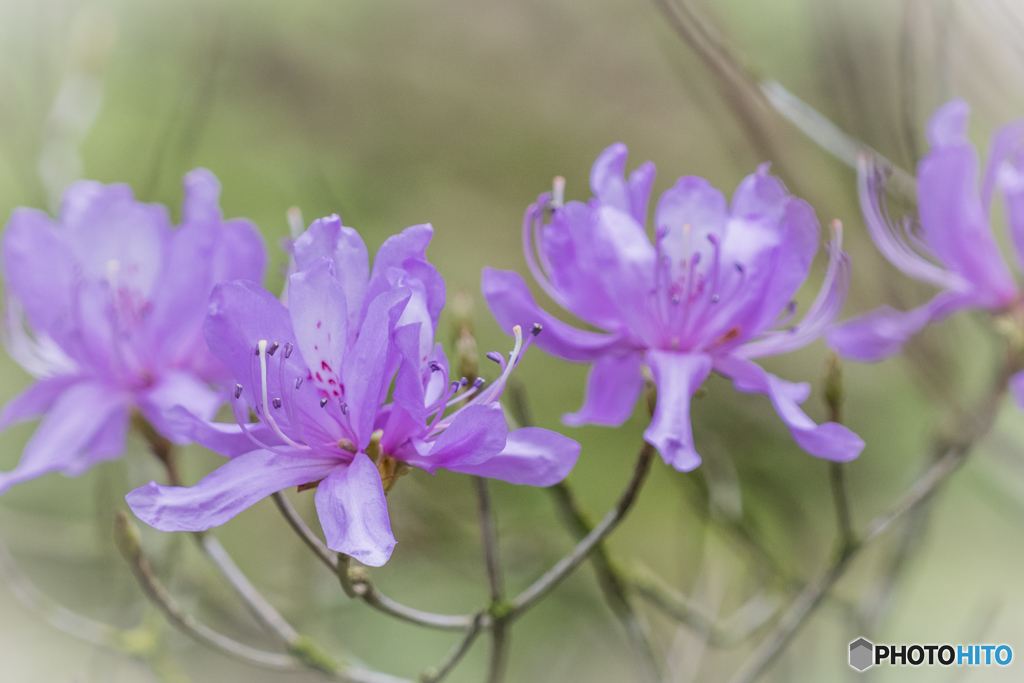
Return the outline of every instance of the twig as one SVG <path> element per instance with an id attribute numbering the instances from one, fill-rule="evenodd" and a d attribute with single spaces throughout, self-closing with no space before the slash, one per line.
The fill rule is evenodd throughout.
<path id="1" fill-rule="evenodd" d="M 505 603 L 504 590 L 497 547 L 497 533 L 494 525 L 487 480 L 480 477 L 473 477 L 477 493 L 480 519 L 482 542 L 490 592 L 490 606 L 489 611 L 492 619 L 491 632 L 491 648 L 487 683 L 501 683 L 506 672 L 509 643 L 508 609 Z"/>
<path id="2" fill-rule="evenodd" d="M 290 501 L 283 492 L 278 492 L 271 495 L 274 501 L 288 523 L 301 539 L 327 567 L 335 573 L 338 569 L 338 558 L 312 531 L 301 518 Z"/>
<path id="3" fill-rule="evenodd" d="M 774 148 L 774 134 L 764 116 L 765 110 L 772 109 L 825 151 L 851 168 L 856 168 L 858 152 L 869 151 L 893 169 L 892 177 L 886 188 L 916 202 L 916 184 L 913 176 L 886 159 L 864 143 L 846 134 L 826 117 L 774 80 L 759 78 L 735 55 L 687 0 L 654 0 L 671 27 L 690 47 L 716 76 L 726 98 L 747 129 L 762 156 L 778 161 L 780 156 Z"/>
<path id="4" fill-rule="evenodd" d="M 732 677 L 728 683 L 753 683 L 788 644 L 846 569 L 851 561 L 864 546 L 882 534 L 897 520 L 929 499 L 941 484 L 964 463 L 975 442 L 991 428 L 1006 390 L 1008 380 L 1019 367 L 1021 360 L 1017 353 L 1010 352 L 1005 363 L 1001 366 L 993 389 L 964 428 L 965 437 L 961 443 L 948 447 L 944 455 L 919 478 L 910 487 L 887 512 L 877 517 L 868 525 L 859 544 L 851 546 L 841 545 L 837 557 L 821 577 L 804 588 L 775 628 Z"/>
<path id="5" fill-rule="evenodd" d="M 290 647 L 297 646 L 302 639 L 300 635 L 262 595 L 241 571 L 216 538 L 208 533 L 196 533 L 195 538 L 200 547 L 228 581 L 250 610 L 260 621 L 276 634 Z"/>
<path id="6" fill-rule="evenodd" d="M 344 590 L 349 597 L 361 599 L 372 607 L 392 616 L 417 625 L 440 630 L 461 631 L 469 629 L 473 623 L 473 615 L 448 615 L 431 613 L 406 606 L 385 596 L 373 584 L 368 570 L 362 567 L 356 568 L 350 567 L 350 559 L 347 555 L 332 553 L 300 517 L 292 504 L 283 493 L 272 494 L 274 501 L 289 525 L 324 564 L 337 574 Z"/>
<path id="7" fill-rule="evenodd" d="M 599 543 L 615 529 L 633 505 L 649 470 L 656 450 L 645 442 L 640 450 L 631 479 L 613 509 L 608 512 L 601 521 L 576 547 L 572 552 L 557 563 L 533 584 L 521 593 L 511 602 L 510 620 L 520 616 L 553 589 L 586 559 Z"/>
<path id="8" fill-rule="evenodd" d="M 20 569 L 4 543 L 0 542 L 0 574 L 6 582 L 14 595 L 22 605 L 38 613 L 48 624 L 61 631 L 93 645 L 108 648 L 138 656 L 145 656 L 149 652 L 138 647 L 143 642 L 138 636 L 138 631 L 127 631 L 90 619 L 64 607 L 42 593 Z M 137 644 L 133 649 L 127 645 L 133 641 Z M 154 639 L 150 638 L 147 644 L 151 645 Z"/>
<path id="9" fill-rule="evenodd" d="M 854 532 L 844 464 L 839 462 L 829 462 L 829 476 L 836 512 L 838 541 L 840 554 L 846 553 L 858 543 Z M 826 362 L 824 401 L 827 407 L 830 421 L 839 424 L 843 424 L 843 406 L 845 398 L 842 365 L 838 355 L 832 351 Z"/>
<path id="10" fill-rule="evenodd" d="M 782 602 L 778 597 L 770 598 L 761 593 L 755 595 L 726 619 L 716 620 L 706 614 L 703 609 L 695 605 L 684 595 L 669 585 L 657 574 L 638 565 L 636 570 L 630 574 L 628 581 L 629 589 L 635 592 L 664 614 L 686 625 L 695 631 L 707 637 L 709 645 L 719 648 L 728 648 L 740 643 L 770 621 L 779 613 Z"/>
<path id="11" fill-rule="evenodd" d="M 217 539 L 206 531 L 192 534 L 199 548 L 213 563 L 239 596 L 253 615 L 269 629 L 281 638 L 289 648 L 311 646 L 300 635 L 264 597 L 239 568 Z M 174 486 L 184 486 L 178 469 L 176 452 L 172 443 L 162 436 L 140 414 L 134 414 L 133 419 L 134 426 L 148 442 L 153 453 L 164 465 L 170 484 Z"/>
<path id="12" fill-rule="evenodd" d="M 623 580 L 611 562 L 605 545 L 602 541 L 595 549 L 590 559 L 606 602 L 623 627 L 628 637 L 648 668 L 651 680 L 660 680 L 659 668 L 645 628 L 628 599 Z M 565 525 L 579 541 L 592 531 L 593 523 L 579 506 L 568 479 L 546 488 L 551 494 Z M 508 383 L 505 393 L 509 410 L 517 427 L 534 427 L 531 409 L 524 385 L 518 381 Z"/>
<path id="13" fill-rule="evenodd" d="M 852 548 L 858 543 L 853 529 L 849 498 L 846 481 L 844 463 L 830 462 L 829 467 L 830 483 L 835 504 L 838 530 L 838 541 L 841 548 Z"/>
<path id="14" fill-rule="evenodd" d="M 842 574 L 855 554 L 851 552 L 841 555 L 818 580 L 810 584 L 799 594 L 776 627 L 734 675 L 729 679 L 729 683 L 749 683 L 755 680 L 785 647 L 808 616 L 820 603 L 829 589 Z"/>
<path id="15" fill-rule="evenodd" d="M 473 627 L 477 615 L 450 615 L 431 613 L 408 607 L 385 596 L 373 585 L 369 571 L 364 567 L 350 567 L 351 558 L 343 553 L 337 553 L 337 574 L 341 585 L 346 594 L 353 599 L 361 599 L 372 607 L 386 614 L 423 627 L 449 631 L 465 631 Z"/>
<path id="16" fill-rule="evenodd" d="M 412 683 L 406 680 L 375 672 L 344 667 L 322 656 L 310 655 L 310 651 L 302 646 L 306 638 L 300 637 L 300 643 L 288 654 L 265 651 L 242 644 L 208 627 L 182 608 L 156 577 L 139 543 L 138 531 L 124 512 L 118 512 L 115 518 L 115 539 L 123 557 L 127 560 L 142 590 L 154 605 L 159 608 L 166 618 L 184 633 L 199 642 L 247 664 L 280 671 L 315 670 L 334 679 L 354 683 Z"/>
<path id="17" fill-rule="evenodd" d="M 590 559 L 607 604 L 620 622 L 647 669 L 651 680 L 660 680 L 660 674 L 656 656 L 652 648 L 648 634 L 628 598 L 626 588 L 626 579 L 614 566 L 609 556 L 606 546 L 602 540 L 595 548 Z M 566 525 L 578 539 L 583 539 L 592 531 L 593 525 L 579 506 L 568 480 L 548 487 Z"/>
<path id="18" fill-rule="evenodd" d="M 420 683 L 440 683 L 458 664 L 471 647 L 484 626 L 485 615 L 481 612 L 476 615 L 473 623 L 461 640 L 454 646 L 440 666 L 428 668 L 420 674 Z"/>
<path id="19" fill-rule="evenodd" d="M 492 602 L 499 603 L 504 599 L 504 590 L 497 548 L 497 537 L 492 514 L 487 480 L 481 477 L 473 477 L 477 493 L 480 515 L 480 521 L 482 540 L 491 598 Z"/>

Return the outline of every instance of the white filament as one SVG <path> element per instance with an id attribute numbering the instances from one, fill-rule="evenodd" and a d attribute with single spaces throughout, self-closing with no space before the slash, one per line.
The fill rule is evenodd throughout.
<path id="1" fill-rule="evenodd" d="M 258 354 L 260 361 L 260 365 L 262 390 L 263 412 L 266 419 L 276 434 L 288 444 L 294 448 L 302 450 L 311 450 L 311 447 L 295 442 L 282 432 L 272 414 L 271 405 L 268 399 L 267 363 L 266 360 L 267 340 L 263 339 L 258 342 Z"/>

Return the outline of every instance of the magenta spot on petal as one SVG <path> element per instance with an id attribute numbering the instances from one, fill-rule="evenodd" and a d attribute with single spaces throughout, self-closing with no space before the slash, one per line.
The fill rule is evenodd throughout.
<path id="1" fill-rule="evenodd" d="M 321 365 L 322 369 L 331 372 L 332 370 L 331 366 L 325 361 L 322 360 Z"/>
<path id="2" fill-rule="evenodd" d="M 321 328 L 322 324 L 322 321 L 318 321 L 317 324 L 317 329 Z"/>
<path id="3" fill-rule="evenodd" d="M 321 374 L 318 371 L 315 376 L 317 380 L 323 382 Z"/>

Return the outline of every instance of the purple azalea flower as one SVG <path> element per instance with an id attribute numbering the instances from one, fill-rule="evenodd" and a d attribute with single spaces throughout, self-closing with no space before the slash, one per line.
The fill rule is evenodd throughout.
<path id="1" fill-rule="evenodd" d="M 962 100 L 952 100 L 935 111 L 926 128 L 931 150 L 918 164 L 917 183 L 920 231 L 914 231 L 908 218 L 897 228 L 887 214 L 884 198 L 884 175 L 866 155 L 860 159 L 858 172 L 860 203 L 869 233 L 879 250 L 893 265 L 912 278 L 937 286 L 941 291 L 924 306 L 905 312 L 886 306 L 847 321 L 828 332 L 828 343 L 845 357 L 866 362 L 878 361 L 899 352 L 903 345 L 929 323 L 937 322 L 962 309 L 986 309 L 994 312 L 1005 311 L 1019 299 L 1018 285 L 1004 260 L 990 226 L 992 193 L 998 185 L 1005 201 L 1012 240 L 1020 259 L 1024 259 L 1024 119 L 999 128 L 993 138 L 988 164 L 979 188 L 979 164 L 977 152 L 967 137 L 969 106 Z M 1020 399 L 1024 398 L 1024 374 L 1018 374 L 1010 381 Z"/>
<path id="2" fill-rule="evenodd" d="M 504 328 L 537 320 L 544 324 L 544 333 L 536 342 L 549 353 L 571 361 L 591 363 L 584 404 L 578 412 L 563 416 L 565 424 L 619 425 L 629 417 L 644 385 L 643 369 L 646 364 L 658 389 L 657 408 L 644 436 L 671 466 L 686 472 L 701 463 L 693 444 L 689 413 L 691 397 L 713 369 L 732 379 L 737 391 L 767 394 L 798 444 L 811 454 L 840 462 L 857 457 L 864 442 L 847 428 L 831 422 L 818 426 L 798 408 L 809 395 L 810 385 L 790 383 L 768 373 L 750 359 L 794 351 L 819 337 L 842 309 L 849 282 L 849 257 L 841 251 L 841 229 L 829 246 L 830 260 L 823 288 L 800 324 L 788 325 L 796 309 L 792 298 L 806 278 L 818 244 L 819 225 L 809 204 L 788 194 L 781 182 L 769 174 L 767 163 L 741 182 L 729 206 L 723 194 L 700 177 L 683 177 L 659 198 L 655 215 L 656 242 L 652 245 L 644 229 L 655 169 L 649 161 L 624 178 L 627 148 L 617 143 L 601 153 L 591 172 L 592 201 L 562 203 L 560 180 L 556 182 L 556 197 L 544 193 L 525 213 L 523 239 L 527 262 L 538 283 L 556 303 L 605 333 L 580 330 L 558 320 L 538 307 L 522 277 L 515 272 L 484 269 L 481 287 L 493 313 Z"/>
<path id="3" fill-rule="evenodd" d="M 0 494 L 13 485 L 55 471 L 74 476 L 123 452 L 131 412 L 136 409 L 165 436 L 177 441 L 182 437 L 163 418 L 170 406 L 184 405 L 201 417 L 212 418 L 223 397 L 209 385 L 230 380 L 229 372 L 209 351 L 201 333 L 209 295 L 216 282 L 241 278 L 261 280 L 267 258 L 261 235 L 252 223 L 238 219 L 224 221 L 219 205 L 220 184 L 210 171 L 199 168 L 184 176 L 183 224 L 173 231 L 165 206 L 136 202 L 129 186 L 85 181 L 73 183 L 64 193 L 59 221 L 37 209 L 15 208 L 3 236 L 2 257 L 6 280 L 6 344 L 10 355 L 37 380 L 0 410 L 0 429 L 42 415 L 43 419 L 13 472 L 0 473 Z"/>
<path id="4" fill-rule="evenodd" d="M 386 562 L 395 546 L 384 493 L 411 464 L 433 473 L 438 468 L 545 487 L 563 479 L 575 464 L 580 446 L 566 437 L 543 429 L 524 428 L 509 433 L 498 398 L 528 344 L 516 329 L 516 345 L 495 383 L 451 381 L 448 363 L 434 335 L 446 294 L 443 279 L 424 257 L 433 229 L 420 224 L 386 240 L 369 271 L 367 250 L 357 232 L 333 217 L 315 221 L 294 244 L 297 272 L 289 277 L 287 309 L 275 296 L 250 283 L 225 284 L 215 288 L 205 329 L 211 350 L 231 368 L 237 379 L 234 406 L 237 425 L 213 424 L 192 420 L 194 439 L 232 459 L 192 487 L 166 487 L 152 483 L 127 495 L 128 503 L 139 518 L 162 531 L 201 531 L 221 524 L 268 495 L 291 486 L 316 487 L 315 504 L 329 547 L 375 567 Z M 248 425 L 250 406 L 261 422 Z M 385 404 L 394 377 L 393 400 Z"/>

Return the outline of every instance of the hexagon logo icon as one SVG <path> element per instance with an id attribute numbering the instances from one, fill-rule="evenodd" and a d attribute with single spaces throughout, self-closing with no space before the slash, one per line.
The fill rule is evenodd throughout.
<path id="1" fill-rule="evenodd" d="M 849 665 L 858 671 L 864 671 L 873 665 L 873 644 L 864 638 L 860 638 L 850 643 L 849 650 Z"/>

